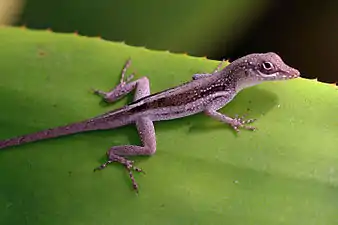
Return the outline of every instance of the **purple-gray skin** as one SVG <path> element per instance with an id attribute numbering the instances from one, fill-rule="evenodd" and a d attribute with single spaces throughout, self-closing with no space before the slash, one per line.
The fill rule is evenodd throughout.
<path id="1" fill-rule="evenodd" d="M 134 161 L 129 160 L 124 156 L 145 155 L 153 155 L 156 151 L 156 139 L 153 121 L 170 120 L 180 118 L 203 112 L 210 117 L 230 125 L 234 130 L 238 132 L 240 128 L 254 130 L 255 128 L 246 124 L 253 122 L 255 119 L 244 120 L 244 118 L 236 116 L 232 118 L 218 112 L 218 110 L 227 104 L 243 89 L 267 81 L 292 79 L 300 76 L 300 72 L 284 63 L 278 54 L 272 52 L 264 53 L 250 54 L 236 60 L 221 70 L 222 61 L 212 73 L 198 74 L 194 74 L 191 80 L 178 86 L 156 93 L 150 95 L 149 81 L 146 76 L 132 82 L 133 74 L 125 80 L 124 76 L 132 60 L 128 60 L 122 72 L 120 83 L 115 88 L 108 92 L 94 90 L 95 94 L 102 96 L 105 101 L 111 103 L 116 101 L 135 89 L 134 101 L 123 107 L 84 121 L 44 130 L 38 132 L 0 141 L 0 149 L 36 141 L 77 133 L 89 131 L 111 129 L 131 124 L 136 124 L 142 145 L 129 145 L 113 146 L 107 153 L 108 158 L 107 162 L 93 170 L 101 170 L 111 163 L 116 162 L 123 164 L 128 171 L 132 182 L 133 187 L 138 193 L 138 185 L 135 180 L 132 171 L 144 172 L 141 169 L 134 166 Z"/>

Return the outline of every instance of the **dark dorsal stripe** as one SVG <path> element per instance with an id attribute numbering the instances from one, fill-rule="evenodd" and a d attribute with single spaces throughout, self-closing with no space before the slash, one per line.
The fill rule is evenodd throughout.
<path id="1" fill-rule="evenodd" d="M 229 86 L 227 82 L 216 82 L 218 83 L 214 83 L 212 86 L 200 87 L 195 87 L 195 89 L 192 89 L 183 93 L 178 93 L 169 97 L 165 97 L 157 99 L 153 101 L 147 102 L 139 106 L 132 108 L 129 112 L 129 113 L 140 112 L 145 111 L 149 109 L 154 109 L 168 107 L 172 107 L 185 105 L 189 103 L 191 103 L 199 99 L 204 98 L 218 92 L 224 91 L 229 89 Z M 148 96 L 143 99 L 145 99 L 150 96 Z M 130 105 L 137 103 L 135 102 Z"/>

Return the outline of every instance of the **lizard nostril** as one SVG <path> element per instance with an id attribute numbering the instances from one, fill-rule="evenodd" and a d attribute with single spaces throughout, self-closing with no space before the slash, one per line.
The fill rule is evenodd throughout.
<path id="1" fill-rule="evenodd" d="M 295 69 L 294 74 L 295 77 L 299 77 L 300 76 L 300 72 L 299 71 Z"/>
<path id="2" fill-rule="evenodd" d="M 299 77 L 300 76 L 300 72 L 296 69 L 292 68 L 289 70 L 289 74 L 293 77 Z"/>

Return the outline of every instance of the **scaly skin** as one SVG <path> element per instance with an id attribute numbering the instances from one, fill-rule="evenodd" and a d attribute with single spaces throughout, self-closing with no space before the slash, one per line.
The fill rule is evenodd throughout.
<path id="1" fill-rule="evenodd" d="M 134 189 L 138 192 L 138 186 L 131 171 L 143 172 L 141 169 L 134 166 L 134 162 L 125 158 L 125 156 L 142 155 L 153 155 L 156 151 L 156 139 L 153 121 L 170 120 L 180 118 L 203 112 L 210 117 L 230 125 L 234 130 L 238 132 L 240 128 L 255 130 L 255 128 L 246 124 L 252 123 L 254 119 L 243 120 L 245 118 L 239 116 L 232 118 L 216 111 L 228 104 L 242 89 L 267 81 L 292 79 L 300 76 L 299 71 L 285 64 L 277 54 L 271 52 L 262 54 L 250 54 L 234 61 L 222 70 L 220 70 L 222 63 L 211 73 L 199 74 L 194 74 L 191 81 L 185 83 L 180 85 L 154 94 L 150 94 L 149 81 L 147 77 L 142 77 L 138 80 L 132 81 L 133 75 L 125 79 L 125 74 L 132 60 L 128 60 L 122 72 L 120 84 L 109 92 L 94 90 L 94 93 L 103 97 L 105 101 L 110 102 L 116 101 L 135 89 L 135 94 L 133 102 L 119 109 L 114 110 L 87 120 L 9 139 L 0 141 L 0 149 L 40 140 L 52 138 L 82 132 L 96 130 L 111 129 L 135 123 L 142 143 L 142 146 L 132 145 L 113 146 L 107 153 L 108 157 L 108 161 L 94 170 L 101 170 L 111 163 L 116 162 L 123 164 L 129 173 Z"/>

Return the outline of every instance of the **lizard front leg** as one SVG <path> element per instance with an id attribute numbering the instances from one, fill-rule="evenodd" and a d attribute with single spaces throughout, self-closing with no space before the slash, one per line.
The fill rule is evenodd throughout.
<path id="1" fill-rule="evenodd" d="M 252 123 L 256 119 L 252 119 L 244 120 L 244 116 L 241 116 L 241 117 L 237 115 L 233 118 L 230 117 L 224 114 L 217 112 L 217 110 L 226 105 L 233 98 L 231 98 L 227 96 L 221 96 L 223 97 L 219 97 L 209 104 L 204 111 L 206 115 L 210 116 L 212 118 L 222 122 L 228 124 L 237 132 L 239 132 L 239 127 L 250 130 L 255 130 L 256 128 L 255 127 L 246 125 L 247 124 Z"/>
<path id="2" fill-rule="evenodd" d="M 192 77 L 193 80 L 195 80 L 206 77 L 213 75 L 213 74 L 218 72 L 222 66 L 225 61 L 224 58 L 214 70 L 212 73 L 208 73 L 194 74 Z"/>

